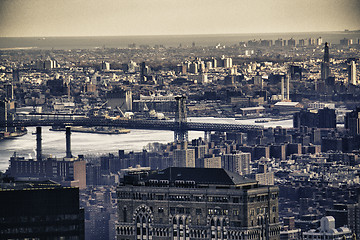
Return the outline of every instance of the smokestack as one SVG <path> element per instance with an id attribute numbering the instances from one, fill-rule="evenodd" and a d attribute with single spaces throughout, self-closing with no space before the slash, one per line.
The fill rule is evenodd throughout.
<path id="1" fill-rule="evenodd" d="M 290 100 L 289 93 L 289 88 L 290 76 L 290 72 L 287 77 L 286 90 L 286 99 L 289 100 Z"/>
<path id="2" fill-rule="evenodd" d="M 36 140 L 37 144 L 36 151 L 36 155 L 37 161 L 41 161 L 42 159 L 42 140 L 41 136 L 42 128 L 40 127 L 36 127 Z"/>
<path id="3" fill-rule="evenodd" d="M 284 79 L 286 76 L 282 77 L 281 78 L 281 95 L 283 101 L 285 98 L 284 83 Z"/>
<path id="4" fill-rule="evenodd" d="M 70 158 L 72 157 L 71 150 L 71 136 L 70 138 L 71 132 L 71 127 L 66 127 L 66 158 Z"/>

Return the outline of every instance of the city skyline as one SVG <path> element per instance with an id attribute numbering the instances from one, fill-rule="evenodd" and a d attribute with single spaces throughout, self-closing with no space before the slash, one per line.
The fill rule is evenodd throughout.
<path id="1" fill-rule="evenodd" d="M 360 2 L 355 0 L 335 1 L 336 0 L 304 1 L 296 0 L 291 2 L 282 0 L 260 1 L 250 1 L 246 0 L 238 1 L 198 1 L 194 2 L 187 0 L 179 1 L 151 0 L 147 1 L 139 0 L 124 0 L 118 1 L 108 0 L 100 2 L 91 0 L 86 2 L 82 0 L 72 1 L 65 0 L 54 2 L 39 0 L 11 0 L 0 0 L 0 37 L 36 37 L 65 36 L 123 36 L 216 34 L 268 33 L 295 32 L 319 32 L 351 30 L 359 30 L 358 22 L 360 22 Z"/>

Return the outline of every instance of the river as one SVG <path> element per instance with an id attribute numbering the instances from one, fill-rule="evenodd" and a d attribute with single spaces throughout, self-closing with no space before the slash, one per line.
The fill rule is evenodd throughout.
<path id="1" fill-rule="evenodd" d="M 147 144 L 152 142 L 167 143 L 173 141 L 174 135 L 173 131 L 145 130 L 138 130 L 136 129 L 127 134 L 112 135 L 84 133 L 73 132 L 71 136 L 71 143 L 72 153 L 75 157 L 80 154 L 87 155 L 92 154 L 96 155 L 101 154 L 113 153 L 117 154 L 118 150 L 122 149 L 127 152 L 132 151 L 141 151 Z M 26 135 L 14 139 L 4 140 L 0 142 L 0 171 L 5 171 L 8 167 L 10 158 L 15 152 L 19 156 L 23 156 L 27 158 L 35 158 L 36 140 L 36 135 L 32 135 L 35 131 L 35 127 L 29 127 Z M 65 156 L 65 132 L 49 131 L 49 127 L 43 127 L 42 132 L 42 148 L 43 154 L 49 154 L 59 158 Z M 292 120 L 287 120 L 262 123 L 254 123 L 258 119 L 236 120 L 232 118 L 193 117 L 188 119 L 188 121 L 199 122 L 249 124 L 262 125 L 266 128 L 280 126 L 287 128 L 292 127 Z M 203 132 L 189 131 L 189 140 L 205 136 Z"/>

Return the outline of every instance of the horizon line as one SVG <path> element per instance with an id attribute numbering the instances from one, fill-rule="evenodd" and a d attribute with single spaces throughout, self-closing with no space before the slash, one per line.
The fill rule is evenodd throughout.
<path id="1" fill-rule="evenodd" d="M 155 34 L 143 35 L 139 34 L 129 35 L 74 35 L 58 36 L 54 35 L 50 36 L 42 35 L 44 36 L 0 36 L 0 38 L 59 38 L 64 37 L 62 38 L 79 37 L 153 37 L 166 36 L 170 37 L 174 36 L 205 36 L 214 35 L 212 36 L 219 35 L 249 35 L 253 34 L 257 35 L 262 34 L 291 34 L 312 33 L 360 33 L 360 29 L 358 30 L 350 30 L 344 29 L 346 30 L 342 30 L 320 31 L 310 31 L 288 32 L 264 32 L 242 33 L 205 33 L 183 34 Z"/>

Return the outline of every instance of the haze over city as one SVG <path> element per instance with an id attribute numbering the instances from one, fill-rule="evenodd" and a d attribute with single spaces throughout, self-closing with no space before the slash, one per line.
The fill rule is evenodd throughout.
<path id="1" fill-rule="evenodd" d="M 100 1 L 94 0 L 78 0 L 74 1 L 68 0 L 53 1 L 39 0 L 0 0 L 0 37 L 27 37 L 50 36 L 115 36 L 138 35 L 171 35 L 194 34 L 226 34 L 249 33 L 305 32 L 328 31 L 359 30 L 360 17 L 360 1 L 354 0 L 321 0 L 317 1 L 305 0 L 270 0 L 266 1 L 258 0 L 230 0 L 226 1 L 210 0 L 121 0 L 117 1 L 111 0 Z"/>
<path id="2" fill-rule="evenodd" d="M 142 239 L 163 240 L 311 240 L 315 239 L 356 240 L 360 234 L 360 0 L 92 0 L 0 0 L 0 239 L 29 239 L 116 240 Z"/>

